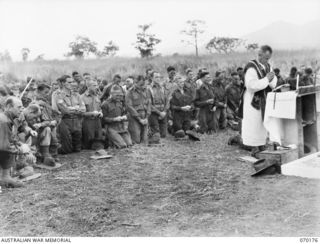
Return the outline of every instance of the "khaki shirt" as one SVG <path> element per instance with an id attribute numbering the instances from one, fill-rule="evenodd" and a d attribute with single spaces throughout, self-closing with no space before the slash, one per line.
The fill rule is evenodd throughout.
<path id="1" fill-rule="evenodd" d="M 80 96 L 79 93 L 71 92 L 67 92 L 63 90 L 58 90 L 56 96 L 56 102 L 58 109 L 61 113 L 63 117 L 66 115 L 79 115 L 79 112 L 74 112 L 72 108 L 77 107 L 78 107 L 80 112 L 82 112 L 82 113 L 86 111 L 86 109 L 85 105 Z"/>
<path id="2" fill-rule="evenodd" d="M 81 98 L 84 103 L 86 108 L 86 112 L 101 111 L 101 104 L 100 99 L 98 95 L 93 95 L 88 92 L 90 91 L 87 91 L 81 95 Z"/>

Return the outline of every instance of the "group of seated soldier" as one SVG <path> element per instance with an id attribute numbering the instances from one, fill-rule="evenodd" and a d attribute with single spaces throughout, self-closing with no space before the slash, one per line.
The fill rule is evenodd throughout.
<path id="1" fill-rule="evenodd" d="M 170 66 L 166 69 L 168 78 L 164 79 L 159 71 L 148 69 L 146 75 L 128 76 L 124 81 L 119 74 L 115 75 L 111 83 L 95 78 L 88 73 L 81 75 L 76 71 L 70 75 L 63 75 L 53 82 L 38 81 L 28 78 L 27 85 L 21 88 L 19 96 L 13 96 L 9 88 L 4 85 L 0 85 L 0 153 L 2 174 L 1 182 L 15 187 L 22 186 L 21 182 L 12 179 L 10 175 L 10 168 L 14 166 L 24 177 L 32 172 L 32 164 L 36 162 L 49 166 L 54 167 L 59 160 L 58 155 L 79 152 L 84 149 L 91 150 L 97 150 L 112 147 L 121 149 L 130 147 L 134 144 L 159 144 L 169 133 L 179 140 L 187 136 L 197 137 L 197 133 L 211 134 L 224 129 L 233 122 L 239 122 L 237 115 L 244 86 L 243 81 L 243 69 L 240 67 L 229 75 L 223 70 L 216 72 L 213 79 L 206 68 L 200 68 L 196 75 L 192 69 L 187 69 L 184 76 L 177 73 L 174 67 Z M 296 78 L 293 70 L 287 80 L 279 79 L 279 84 L 283 82 L 292 83 L 290 79 Z M 305 82 L 310 82 L 310 69 L 305 69 L 306 77 L 301 78 Z M 280 77 L 280 69 L 277 75 Z"/>

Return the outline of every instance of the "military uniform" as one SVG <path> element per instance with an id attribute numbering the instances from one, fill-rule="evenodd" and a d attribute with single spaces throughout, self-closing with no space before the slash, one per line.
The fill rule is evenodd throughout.
<path id="1" fill-rule="evenodd" d="M 147 143 L 148 139 L 148 125 L 142 125 L 138 119 L 148 119 L 151 113 L 151 106 L 150 97 L 149 97 L 146 89 L 138 88 L 137 86 L 133 86 L 127 93 L 126 99 L 126 103 L 129 114 L 129 131 L 133 142 L 138 143 Z"/>
<path id="2" fill-rule="evenodd" d="M 95 146 L 100 148 L 93 148 L 95 149 L 104 148 L 103 138 L 102 133 L 102 129 L 101 120 L 98 116 L 88 115 L 84 114 L 83 118 L 82 129 L 82 144 L 84 149 L 93 149 L 92 147 L 92 143 L 96 141 Z M 98 95 L 94 95 L 90 94 L 88 90 L 86 92 L 81 95 L 81 98 L 84 103 L 86 108 L 86 112 L 101 111 L 101 103 Z"/>
<path id="3" fill-rule="evenodd" d="M 168 112 L 170 104 L 169 101 L 168 97 L 166 97 L 164 89 L 158 84 L 151 84 L 151 85 L 148 89 L 148 95 L 151 99 L 151 114 L 149 118 L 149 124 L 151 132 L 151 136 L 153 136 L 165 138 L 167 133 L 167 115 L 165 117 L 161 119 L 159 116 L 160 116 L 160 112 L 164 112 L 167 114 Z"/>
<path id="4" fill-rule="evenodd" d="M 85 105 L 82 100 L 79 94 L 74 92 L 67 92 L 63 90 L 58 90 L 56 96 L 56 103 L 58 108 L 62 115 L 62 119 L 58 127 L 58 132 L 60 135 L 61 146 L 60 151 L 61 153 L 65 154 L 73 152 L 78 152 L 81 150 L 82 128 L 82 117 L 81 113 L 84 113 L 86 109 Z M 74 111 L 74 108 L 78 108 L 79 112 Z"/>
<path id="5" fill-rule="evenodd" d="M 238 109 L 239 109 L 242 91 L 243 90 L 240 85 L 239 85 L 232 83 L 226 87 L 227 104 L 230 115 L 227 115 L 234 119 L 237 115 Z"/>
<path id="6" fill-rule="evenodd" d="M 15 157 L 13 153 L 16 149 L 18 144 L 17 136 L 18 135 L 14 133 L 18 131 L 14 129 L 14 124 L 15 124 L 13 119 L 11 119 L 11 116 L 5 112 L 0 112 L 0 160 L 0 165 L 1 169 L 9 169 L 14 165 Z"/>
<path id="7" fill-rule="evenodd" d="M 30 127 L 38 132 L 38 136 L 36 139 L 35 144 L 39 147 L 41 152 L 45 151 L 44 153 L 47 157 L 50 154 L 55 157 L 57 156 L 57 152 L 59 145 L 57 134 L 57 125 L 59 121 L 59 112 L 52 109 L 48 102 L 46 98 L 37 93 L 35 99 L 33 103 L 40 105 L 41 113 L 39 117 L 31 119 L 29 119 L 27 113 L 25 116 L 27 122 Z M 40 124 L 40 128 L 35 130 L 34 124 Z M 52 121 L 56 121 L 55 125 Z"/>
<path id="8" fill-rule="evenodd" d="M 113 98 L 110 98 L 103 102 L 102 106 L 103 120 L 103 125 L 106 130 L 109 141 L 114 145 L 119 148 L 124 148 L 132 145 L 131 137 L 128 131 L 128 121 L 114 121 L 114 118 L 121 116 L 128 116 L 125 105 L 123 101 L 118 101 Z"/>
<path id="9" fill-rule="evenodd" d="M 227 98 L 224 84 L 223 83 L 222 79 L 218 78 L 217 79 L 213 81 L 213 89 L 215 97 L 215 103 L 216 109 L 214 113 L 214 131 L 217 131 L 219 128 L 222 129 L 226 128 L 227 124 L 227 117 L 226 110 Z"/>
<path id="10" fill-rule="evenodd" d="M 195 106 L 199 107 L 199 120 L 200 132 L 203 133 L 210 133 L 214 130 L 215 126 L 214 117 L 214 113 L 213 109 L 215 105 L 213 104 L 208 104 L 207 101 L 209 99 L 215 99 L 214 91 L 212 86 L 207 84 L 203 83 L 197 91 L 196 90 Z"/>
<path id="11" fill-rule="evenodd" d="M 173 119 L 173 130 L 174 134 L 177 131 L 182 130 L 185 132 L 190 129 L 191 125 L 191 121 L 194 108 L 194 97 L 192 93 L 186 86 L 183 91 L 182 93 L 180 89 L 178 89 L 172 93 L 172 97 L 170 101 L 170 107 L 172 111 Z M 184 111 L 180 108 L 186 106 L 191 106 L 191 110 L 189 111 Z"/>

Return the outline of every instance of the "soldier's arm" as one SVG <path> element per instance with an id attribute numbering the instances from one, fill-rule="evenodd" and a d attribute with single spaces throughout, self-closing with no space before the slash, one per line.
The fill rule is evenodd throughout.
<path id="1" fill-rule="evenodd" d="M 181 107 L 177 105 L 176 104 L 175 102 L 176 100 L 174 96 L 175 95 L 173 95 L 170 100 L 170 108 L 173 110 L 178 111 L 182 111 Z"/>
<path id="2" fill-rule="evenodd" d="M 148 88 L 147 90 L 147 94 L 151 102 L 151 112 L 152 112 L 156 113 L 160 115 L 160 111 L 153 105 L 152 100 L 152 95 L 150 89 L 151 89 L 153 88 Z"/>
<path id="3" fill-rule="evenodd" d="M 164 111 L 168 111 L 170 107 L 170 100 L 168 96 L 166 96 L 165 92 L 164 94 L 165 98 L 165 102 Z"/>
<path id="4" fill-rule="evenodd" d="M 148 95 L 147 97 L 147 101 L 148 99 L 147 104 L 147 116 L 148 118 L 151 114 L 151 99 Z"/>
<path id="5" fill-rule="evenodd" d="M 133 117 L 137 119 L 141 118 L 139 117 L 139 113 L 134 109 L 132 102 L 132 96 L 130 92 L 128 93 L 127 94 L 125 100 L 126 104 L 126 107 L 129 114 Z"/>
<path id="6" fill-rule="evenodd" d="M 110 117 L 107 115 L 111 114 L 109 113 L 110 109 L 109 108 L 109 104 L 105 103 L 102 106 L 103 120 L 105 123 L 110 124 L 116 122 L 114 117 Z"/>
<path id="7" fill-rule="evenodd" d="M 79 106 L 79 112 L 84 113 L 86 112 L 86 107 L 84 102 L 80 96 L 81 95 L 76 95 L 78 96 Z"/>
<path id="8" fill-rule="evenodd" d="M 200 92 L 198 89 L 196 92 L 196 96 L 195 101 L 194 103 L 196 107 L 204 107 L 208 105 L 207 101 L 206 100 L 202 101 L 201 100 Z"/>

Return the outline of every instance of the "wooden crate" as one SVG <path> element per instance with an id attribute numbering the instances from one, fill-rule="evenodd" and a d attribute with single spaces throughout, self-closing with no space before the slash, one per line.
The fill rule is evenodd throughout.
<path id="1" fill-rule="evenodd" d="M 277 160 L 278 164 L 280 165 L 288 163 L 295 160 L 299 158 L 299 156 L 298 149 L 290 149 L 288 150 L 284 150 L 268 151 L 270 150 L 263 151 L 257 154 L 257 157 L 260 159 L 273 159 Z"/>

